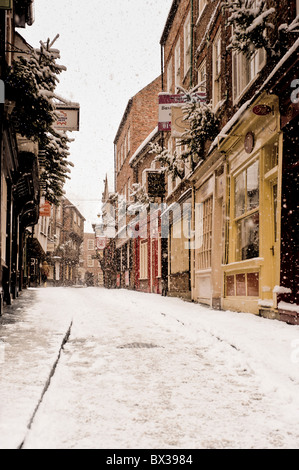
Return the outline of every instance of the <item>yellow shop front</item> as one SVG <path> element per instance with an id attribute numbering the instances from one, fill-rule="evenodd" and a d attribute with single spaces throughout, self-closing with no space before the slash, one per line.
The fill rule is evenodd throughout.
<path id="1" fill-rule="evenodd" d="M 280 227 L 282 148 L 283 142 L 280 124 L 278 97 L 264 93 L 247 107 L 219 145 L 219 150 L 225 155 L 227 168 L 225 250 L 222 268 L 222 308 L 236 311 L 249 312 L 275 318 L 277 314 L 276 290 L 275 286 L 279 285 L 280 273 Z"/>

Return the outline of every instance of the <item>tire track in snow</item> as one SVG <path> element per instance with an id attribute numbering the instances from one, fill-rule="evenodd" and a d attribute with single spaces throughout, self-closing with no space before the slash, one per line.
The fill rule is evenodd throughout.
<path id="1" fill-rule="evenodd" d="M 57 358 L 52 367 L 47 381 L 45 385 L 41 394 L 41 396 L 34 410 L 30 420 L 27 427 L 28 427 L 28 431 L 26 435 L 21 443 L 18 447 L 18 449 L 23 449 L 26 440 L 29 432 L 32 426 L 34 419 L 43 400 L 45 394 L 49 388 L 51 381 L 56 369 L 61 356 L 62 350 L 63 350 L 65 345 L 68 341 L 70 336 L 71 330 L 73 324 L 73 320 L 72 320 L 66 333 L 63 338 L 58 354 Z"/>
<path id="2" fill-rule="evenodd" d="M 218 341 L 223 342 L 228 345 L 234 349 L 238 351 L 240 351 L 240 349 L 236 346 L 232 344 L 225 339 L 220 337 L 204 328 L 202 328 L 202 332 L 203 331 L 207 334 L 217 339 Z M 189 326 L 180 320 L 176 318 L 171 315 L 166 314 L 161 312 L 161 315 L 165 316 L 163 317 L 167 317 L 171 318 L 184 326 Z"/>

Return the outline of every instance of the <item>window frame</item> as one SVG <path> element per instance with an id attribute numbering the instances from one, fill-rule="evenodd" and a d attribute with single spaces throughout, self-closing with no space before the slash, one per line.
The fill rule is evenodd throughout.
<path id="1" fill-rule="evenodd" d="M 184 24 L 184 77 L 187 75 L 190 69 L 191 65 L 191 59 L 192 61 L 191 54 L 191 12 L 189 11 Z"/>
<path id="2" fill-rule="evenodd" d="M 222 42 L 221 27 L 219 27 L 215 35 L 212 45 L 212 98 L 213 108 L 216 109 L 221 102 L 222 95 L 221 92 L 222 83 L 221 76 L 222 48 Z"/>
<path id="3" fill-rule="evenodd" d="M 197 226 L 197 230 L 196 237 L 197 235 L 196 245 L 198 246 L 197 255 L 197 270 L 203 270 L 210 269 L 212 265 L 212 248 L 213 226 L 213 207 L 214 201 L 213 194 L 209 196 L 197 206 L 199 210 L 198 217 Z"/>
<path id="4" fill-rule="evenodd" d="M 197 72 L 197 80 L 199 88 L 198 87 L 198 92 L 206 92 L 207 70 L 207 62 L 206 58 L 204 58 L 198 67 Z M 200 76 L 202 73 L 204 77 Z M 204 81 L 204 84 L 200 84 L 203 83 Z"/>
<path id="5" fill-rule="evenodd" d="M 267 58 L 265 49 L 258 49 L 253 56 L 248 60 L 245 55 L 239 52 L 235 51 L 232 54 L 232 85 L 233 103 L 238 102 L 248 89 L 251 86 L 258 76 L 260 72 L 266 64 Z M 248 70 L 248 76 L 245 80 L 244 70 Z"/>
<path id="6" fill-rule="evenodd" d="M 180 39 L 179 37 L 175 46 L 174 55 L 174 76 L 175 94 L 177 90 L 177 86 L 180 86 L 181 84 L 181 78 L 180 74 L 181 68 L 181 54 Z"/>
<path id="7" fill-rule="evenodd" d="M 233 258 L 235 262 L 241 262 L 260 257 L 260 243 L 261 239 L 260 226 L 260 206 L 261 188 L 260 181 L 261 165 L 260 158 L 256 158 L 251 161 L 237 173 L 233 177 L 233 211 L 232 215 L 234 231 L 233 237 L 234 241 Z M 257 256 L 243 257 L 242 250 L 242 243 L 238 240 L 242 240 L 242 226 L 240 229 L 240 224 L 245 223 L 250 218 L 252 218 L 256 216 L 258 217 L 258 252 Z M 249 208 L 248 201 L 248 169 L 253 167 L 254 164 L 258 164 L 257 182 L 258 200 L 258 205 L 256 205 L 252 208 Z M 244 204 L 243 202 L 244 209 L 240 215 L 237 211 L 236 202 L 236 179 L 240 177 L 243 173 L 245 182 L 244 189 Z"/>
<path id="8" fill-rule="evenodd" d="M 139 277 L 142 281 L 148 279 L 148 241 L 146 240 L 141 240 L 140 243 L 140 273 Z"/>
<path id="9" fill-rule="evenodd" d="M 94 246 L 94 239 L 89 238 L 88 241 L 87 246 L 88 246 L 87 250 L 88 248 L 88 251 L 94 251 L 95 247 Z M 92 241 L 92 247 L 90 247 L 91 245 L 90 241 L 91 243 Z"/>
<path id="10" fill-rule="evenodd" d="M 94 259 L 93 259 L 91 254 L 90 253 L 87 257 L 87 267 L 90 268 L 94 267 Z"/>
<path id="11" fill-rule="evenodd" d="M 198 0 L 198 19 L 200 18 L 204 10 L 207 5 L 207 0 Z"/>

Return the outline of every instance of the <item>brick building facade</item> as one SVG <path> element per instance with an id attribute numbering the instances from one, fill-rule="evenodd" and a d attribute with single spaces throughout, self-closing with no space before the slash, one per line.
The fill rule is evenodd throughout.
<path id="1" fill-rule="evenodd" d="M 115 152 L 114 157 L 115 179 L 115 189 L 117 196 L 123 198 L 122 210 L 119 203 L 116 207 L 116 213 L 118 234 L 115 241 L 116 287 L 135 288 L 135 269 L 137 261 L 135 258 L 136 253 L 133 245 L 133 241 L 130 237 L 127 228 L 131 217 L 126 210 L 131 201 L 130 193 L 134 183 L 137 183 L 137 178 L 130 163 L 131 158 L 142 143 L 155 128 L 157 126 L 158 116 L 157 98 L 158 94 L 161 90 L 161 77 L 159 76 L 136 94 L 129 100 L 114 140 Z"/>
<path id="2" fill-rule="evenodd" d="M 83 281 L 89 286 L 94 286 L 103 287 L 103 270 L 102 272 L 100 261 L 96 256 L 102 256 L 98 249 L 97 251 L 95 233 L 84 233 L 84 238 L 80 258 L 80 270 Z"/>
<path id="3" fill-rule="evenodd" d="M 231 15 L 222 1 L 200 0 L 173 0 L 160 41 L 162 52 L 162 92 L 173 95 L 195 87 L 205 95 L 205 104 L 209 109 L 215 124 L 212 130 L 202 125 L 200 130 L 205 136 L 203 145 L 198 147 L 197 160 L 193 159 L 194 153 L 185 159 L 180 176 L 173 177 L 170 170 L 165 172 L 167 213 L 169 220 L 169 232 L 165 260 L 168 295 L 177 295 L 218 308 L 249 312 L 294 323 L 299 323 L 298 290 L 298 249 L 295 241 L 296 219 L 294 202 L 299 194 L 296 182 L 299 107 L 295 88 L 298 80 L 298 0 L 276 2 L 269 0 L 261 3 L 262 15 L 252 22 L 254 34 L 259 35 L 255 25 L 263 25 L 259 40 L 263 45 L 232 47 L 232 26 L 227 25 Z M 131 158 L 121 173 L 119 145 L 115 154 L 115 172 L 116 192 L 128 197 L 127 189 L 131 181 L 142 182 L 145 168 L 153 163 L 145 148 L 155 126 L 153 125 L 134 148 L 136 160 Z M 180 144 L 180 136 L 176 131 L 175 113 L 173 108 L 171 127 L 156 137 L 172 157 L 187 148 Z M 135 259 L 132 265 L 125 265 L 130 277 L 130 287 L 149 289 L 144 271 L 142 280 L 136 271 L 142 266 L 140 259 Z M 126 110 L 115 143 L 119 141 L 128 115 L 131 123 L 135 112 L 140 116 L 144 109 L 134 109 L 130 101 Z M 115 237 L 116 250 L 125 244 Z M 120 277 L 117 285 L 126 287 Z M 128 226 L 127 218 L 119 229 Z M 135 251 L 135 256 L 141 258 L 141 252 Z M 133 243 L 129 238 L 125 242 L 128 246 Z M 122 254 L 117 263 L 121 267 Z"/>

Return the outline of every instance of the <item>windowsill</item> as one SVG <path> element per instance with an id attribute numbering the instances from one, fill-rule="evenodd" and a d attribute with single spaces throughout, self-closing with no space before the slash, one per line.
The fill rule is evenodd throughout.
<path id="1" fill-rule="evenodd" d="M 267 180 L 271 179 L 277 176 L 278 174 L 278 165 L 277 165 L 274 167 L 266 173 L 265 172 L 264 179 Z"/>
<path id="2" fill-rule="evenodd" d="M 256 302 L 259 298 L 259 296 L 236 296 L 238 295 L 232 296 L 228 296 L 228 295 L 224 297 L 225 299 L 238 300 L 246 301 L 246 300 L 250 301 L 251 300 L 256 300 Z"/>
<path id="3" fill-rule="evenodd" d="M 223 271 L 228 272 L 241 271 L 248 270 L 252 270 L 253 268 L 257 268 L 263 265 L 264 263 L 264 258 L 260 257 L 256 258 L 253 258 L 246 260 L 237 261 L 230 263 L 224 265 L 223 263 L 221 266 Z"/>

